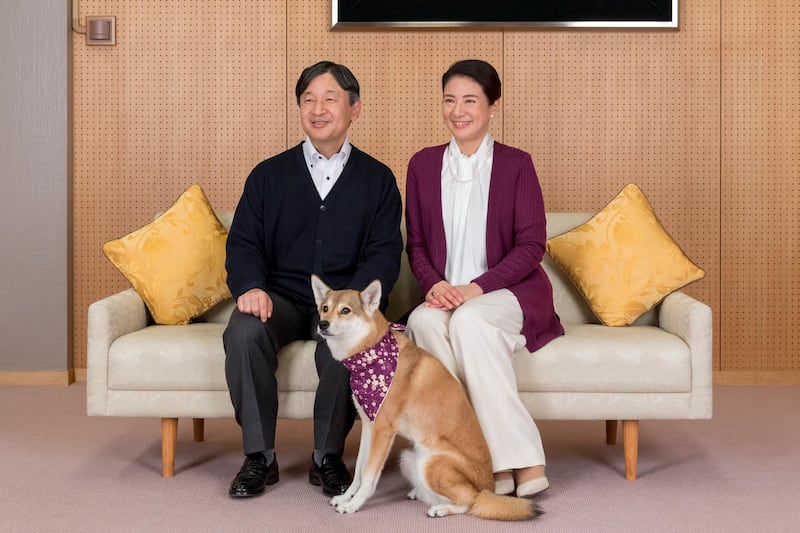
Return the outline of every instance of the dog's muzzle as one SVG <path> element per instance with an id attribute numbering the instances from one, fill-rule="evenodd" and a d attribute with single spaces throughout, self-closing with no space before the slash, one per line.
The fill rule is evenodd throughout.
<path id="1" fill-rule="evenodd" d="M 330 322 L 325 320 L 320 320 L 318 323 L 318 335 L 323 337 L 329 334 L 328 330 L 330 326 Z"/>

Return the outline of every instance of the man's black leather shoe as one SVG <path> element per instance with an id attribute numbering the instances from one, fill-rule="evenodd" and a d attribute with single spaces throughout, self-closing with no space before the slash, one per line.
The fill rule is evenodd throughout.
<path id="1" fill-rule="evenodd" d="M 352 478 L 340 456 L 333 454 L 326 454 L 323 458 L 321 466 L 317 466 L 312 456 L 311 466 L 309 470 L 309 483 L 316 486 L 321 486 L 324 493 L 331 495 L 341 495 L 345 492 L 352 482 Z"/>
<path id="2" fill-rule="evenodd" d="M 269 465 L 266 465 L 266 459 L 260 454 L 251 454 L 252 456 L 248 456 L 231 484 L 229 491 L 230 496 L 236 498 L 252 497 L 260 494 L 264 492 L 266 485 L 273 485 L 279 481 L 279 471 L 276 457 Z"/>

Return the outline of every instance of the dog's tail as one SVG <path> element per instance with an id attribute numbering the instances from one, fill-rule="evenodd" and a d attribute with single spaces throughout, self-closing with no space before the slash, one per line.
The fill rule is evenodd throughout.
<path id="1" fill-rule="evenodd" d="M 469 510 L 469 514 L 482 518 L 488 519 L 509 521 L 518 520 L 526 520 L 541 514 L 541 510 L 533 504 L 531 500 L 511 496 L 497 495 L 492 491 L 484 489 L 477 495 L 473 504 Z"/>

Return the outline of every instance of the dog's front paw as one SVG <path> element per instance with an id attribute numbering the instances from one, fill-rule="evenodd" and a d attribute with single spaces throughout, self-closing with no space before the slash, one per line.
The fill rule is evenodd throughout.
<path id="1" fill-rule="evenodd" d="M 333 506 L 337 506 L 337 507 L 341 504 L 348 502 L 352 499 L 352 494 L 346 493 L 332 497 L 329 503 Z"/>
<path id="2" fill-rule="evenodd" d="M 411 500 L 416 500 L 417 498 L 416 488 L 413 488 L 407 493 L 406 498 L 406 499 Z"/>
<path id="3" fill-rule="evenodd" d="M 362 505 L 361 503 L 352 500 L 348 502 L 344 502 L 337 504 L 335 508 L 338 513 L 346 514 L 350 514 L 354 513 L 360 509 Z"/>
<path id="4" fill-rule="evenodd" d="M 354 513 L 360 509 L 366 500 L 366 498 L 355 495 L 348 501 L 344 501 L 337 503 L 335 507 L 337 512 L 345 514 L 349 514 Z"/>

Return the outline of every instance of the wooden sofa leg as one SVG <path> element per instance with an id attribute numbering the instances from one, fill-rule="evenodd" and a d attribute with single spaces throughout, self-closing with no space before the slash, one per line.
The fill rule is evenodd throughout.
<path id="1" fill-rule="evenodd" d="M 204 441 L 204 418 L 193 418 L 193 431 L 194 441 L 199 442 Z"/>
<path id="2" fill-rule="evenodd" d="M 615 445 L 617 441 L 618 425 L 618 420 L 606 420 L 606 443 L 610 445 Z"/>
<path id="3" fill-rule="evenodd" d="M 174 470 L 176 451 L 177 432 L 178 422 L 178 418 L 161 418 L 162 432 L 162 477 L 174 477 Z"/>
<path id="4" fill-rule="evenodd" d="M 635 480 L 637 476 L 638 446 L 638 430 L 639 420 L 623 420 L 622 424 L 623 434 L 623 441 L 625 464 L 625 475 L 627 480 Z"/>

